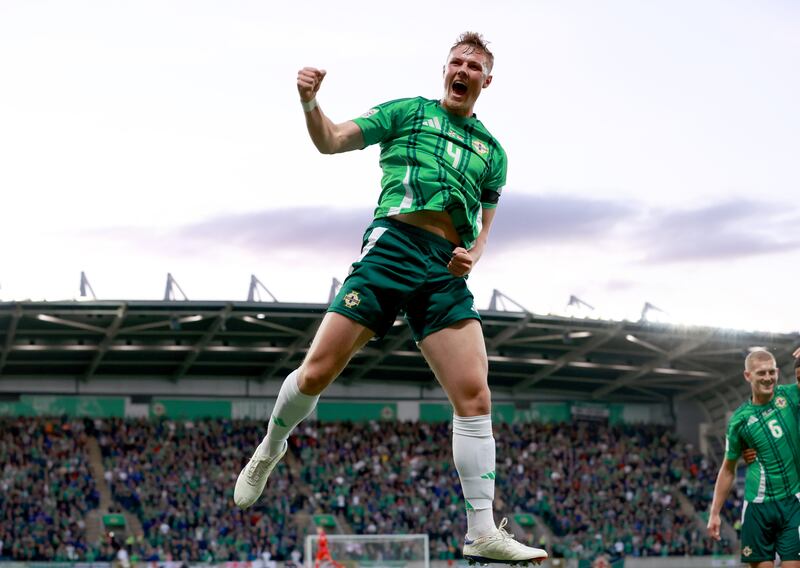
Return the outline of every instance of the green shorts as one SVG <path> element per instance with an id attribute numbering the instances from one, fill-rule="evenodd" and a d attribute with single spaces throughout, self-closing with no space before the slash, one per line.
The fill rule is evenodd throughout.
<path id="1" fill-rule="evenodd" d="M 465 319 L 481 320 L 464 277 L 453 276 L 446 268 L 456 244 L 425 230 L 387 218 L 380 218 L 373 221 L 364 234 L 361 256 L 352 266 L 349 274 L 327 311 L 341 314 L 363 325 L 373 331 L 377 337 L 383 337 L 393 325 L 398 315 L 404 311 L 415 341 L 419 342 L 428 335 Z"/>
<path id="2" fill-rule="evenodd" d="M 745 502 L 742 515 L 741 542 L 741 562 L 746 563 L 773 561 L 776 553 L 784 560 L 797 560 L 800 556 L 800 496 L 793 496 L 781 500 L 759 503 Z"/>

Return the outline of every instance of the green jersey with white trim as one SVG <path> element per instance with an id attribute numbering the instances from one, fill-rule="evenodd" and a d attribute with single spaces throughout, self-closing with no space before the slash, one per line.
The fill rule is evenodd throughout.
<path id="1" fill-rule="evenodd" d="M 726 436 L 726 459 L 737 460 L 745 447 L 756 449 L 757 460 L 748 467 L 745 482 L 745 500 L 749 502 L 767 502 L 786 498 L 800 493 L 800 423 L 798 419 L 800 399 L 800 391 L 796 384 L 788 385 L 778 385 L 770 402 L 764 405 L 756 405 L 749 401 L 741 405 L 730 418 Z"/>
<path id="2" fill-rule="evenodd" d="M 507 159 L 503 148 L 475 116 L 463 117 L 451 114 L 441 107 L 438 101 L 418 97 L 390 101 L 375 107 L 354 121 L 361 129 L 366 147 L 380 142 L 380 165 L 383 171 L 381 195 L 374 216 L 377 218 L 423 210 L 448 212 L 465 248 L 471 248 L 481 229 L 481 208 L 495 208 L 506 179 Z"/>

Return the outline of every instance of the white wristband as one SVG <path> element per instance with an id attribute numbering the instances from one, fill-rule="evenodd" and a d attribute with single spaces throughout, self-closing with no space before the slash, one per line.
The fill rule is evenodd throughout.
<path id="1" fill-rule="evenodd" d="M 315 97 L 308 101 L 302 101 L 301 99 L 301 105 L 305 113 L 311 112 L 314 108 L 318 107 L 317 106 L 317 102 Z"/>

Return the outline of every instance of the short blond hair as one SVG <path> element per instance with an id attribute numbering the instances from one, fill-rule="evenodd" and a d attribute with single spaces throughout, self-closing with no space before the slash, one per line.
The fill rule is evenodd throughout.
<path id="1" fill-rule="evenodd" d="M 755 349 L 748 354 L 745 360 L 745 370 L 750 371 L 754 367 L 757 362 L 761 362 L 770 360 L 774 363 L 776 363 L 776 359 L 770 352 L 765 349 Z"/>
<path id="2" fill-rule="evenodd" d="M 494 57 L 488 47 L 488 42 L 484 40 L 483 36 L 479 32 L 466 31 L 459 36 L 455 44 L 451 47 L 450 51 L 460 46 L 466 46 L 471 49 L 468 50 L 469 53 L 478 50 L 482 51 L 486 55 L 487 68 L 486 75 L 490 74 L 493 67 Z"/>

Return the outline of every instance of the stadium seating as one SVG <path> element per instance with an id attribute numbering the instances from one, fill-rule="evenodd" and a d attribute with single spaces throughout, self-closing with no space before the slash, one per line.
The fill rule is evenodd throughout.
<path id="1" fill-rule="evenodd" d="M 105 540 L 87 544 L 82 518 L 98 503 L 96 487 L 86 463 L 85 437 L 95 435 L 101 451 L 106 482 L 119 511 L 127 510 L 140 520 L 143 534 L 131 535 L 125 543 L 133 561 L 235 561 L 259 558 L 266 552 L 278 561 L 297 555 L 309 526 L 295 526 L 296 518 L 333 514 L 345 529 L 364 534 L 428 532 L 432 559 L 457 559 L 466 527 L 458 476 L 451 459 L 449 423 L 303 423 L 290 440 L 290 449 L 257 505 L 244 513 L 232 506 L 233 485 L 242 465 L 265 431 L 262 421 L 106 419 L 85 422 L 35 418 L 3 418 L 0 439 L 2 524 L 0 558 L 19 560 L 112 559 L 114 550 Z M 730 551 L 730 543 L 713 544 L 706 536 L 696 511 L 707 510 L 717 466 L 662 426 L 609 426 L 597 423 L 496 425 L 498 513 L 533 513 L 545 522 L 554 536 L 551 551 L 563 557 L 592 558 L 599 552 L 636 556 L 699 555 Z M 731 513 L 738 512 L 735 496 L 726 506 Z"/>
<path id="2" fill-rule="evenodd" d="M 532 512 L 541 516 L 555 533 L 554 553 L 565 557 L 592 558 L 602 551 L 638 556 L 712 554 L 731 545 L 711 543 L 691 509 L 682 513 L 677 493 L 684 482 L 693 483 L 701 494 L 711 494 L 713 479 L 685 465 L 699 455 L 662 426 L 609 427 L 594 423 L 562 425 L 497 425 L 497 491 L 505 505 L 503 513 Z M 456 558 L 465 526 L 458 476 L 451 462 L 448 424 L 409 423 L 387 431 L 383 424 L 342 424 L 308 425 L 296 436 L 302 463 L 301 479 L 312 487 L 318 507 L 343 513 L 355 532 L 428 532 L 434 558 Z"/>
<path id="3" fill-rule="evenodd" d="M 183 560 L 230 561 L 253 559 L 266 550 L 275 558 L 288 558 L 292 550 L 299 546 L 297 533 L 291 522 L 292 515 L 303 509 L 303 498 L 285 462 L 279 465 L 274 480 L 257 506 L 247 511 L 237 510 L 232 501 L 233 487 L 246 452 L 254 448 L 263 433 L 263 423 L 214 420 L 181 422 L 113 419 L 101 425 L 99 441 L 109 475 L 112 494 L 116 501 L 140 518 L 144 530 L 143 541 L 134 554 L 146 560 Z"/>
<path id="4" fill-rule="evenodd" d="M 89 548 L 86 542 L 84 517 L 88 511 L 98 506 L 98 495 L 93 478 L 88 468 L 85 448 L 86 434 L 82 422 L 55 419 L 33 418 L 5 418 L 0 418 L 0 525 L 0 540 L 3 544 L 0 557 L 18 560 L 51 560 L 66 561 L 86 558 Z"/>

